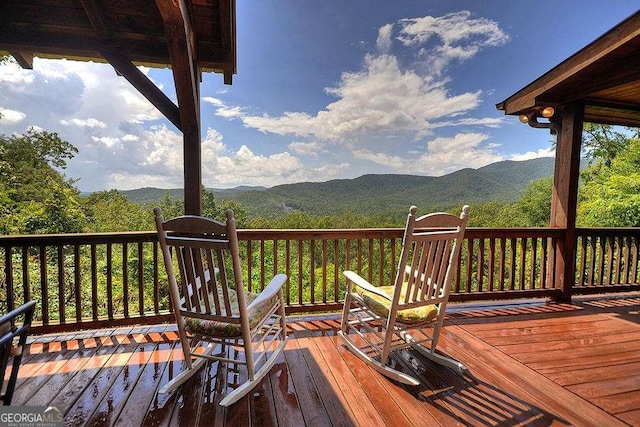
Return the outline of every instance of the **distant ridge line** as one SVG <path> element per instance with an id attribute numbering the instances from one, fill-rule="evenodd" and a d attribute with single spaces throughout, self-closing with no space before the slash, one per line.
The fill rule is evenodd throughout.
<path id="1" fill-rule="evenodd" d="M 250 217 L 272 218 L 294 211 L 302 211 L 312 215 L 339 215 L 345 212 L 362 212 L 369 214 L 398 216 L 406 214 L 407 207 L 414 204 L 423 210 L 443 209 L 467 203 L 486 203 L 492 201 L 515 201 L 530 182 L 553 175 L 555 159 L 550 157 L 521 161 L 501 161 L 477 169 L 465 168 L 440 177 L 398 174 L 367 174 L 351 179 L 335 179 L 323 182 L 305 182 L 278 185 L 271 188 L 244 186 L 228 189 L 209 188 L 218 200 L 229 199 L 236 200 L 246 209 Z M 168 194 L 173 198 L 182 198 L 183 189 L 162 189 L 146 187 L 142 189 L 119 191 L 135 203 L 156 203 Z"/>

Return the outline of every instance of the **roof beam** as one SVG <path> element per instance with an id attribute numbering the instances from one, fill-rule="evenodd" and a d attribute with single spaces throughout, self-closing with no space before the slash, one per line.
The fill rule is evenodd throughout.
<path id="1" fill-rule="evenodd" d="M 23 69 L 33 69 L 33 56 L 31 53 L 19 51 L 20 52 L 9 52 Z"/>
<path id="2" fill-rule="evenodd" d="M 102 5 L 97 0 L 79 0 L 93 26 L 99 39 L 108 39 L 112 37 L 112 32 L 108 24 Z"/>
<path id="3" fill-rule="evenodd" d="M 182 131 L 181 120 L 178 107 L 145 75 L 125 56 L 113 52 L 101 51 L 101 55 L 115 68 L 117 72 L 123 76 L 173 124 Z"/>

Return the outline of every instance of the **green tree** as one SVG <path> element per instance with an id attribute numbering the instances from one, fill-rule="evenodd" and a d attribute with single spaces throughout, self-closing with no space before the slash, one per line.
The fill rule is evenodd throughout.
<path id="1" fill-rule="evenodd" d="M 520 217 L 523 221 L 519 226 L 548 227 L 550 222 L 551 204 L 553 181 L 553 177 L 551 176 L 531 182 L 521 195 L 515 205 L 517 217 Z"/>
<path id="2" fill-rule="evenodd" d="M 93 193 L 84 200 L 84 204 L 89 220 L 88 230 L 92 232 L 106 232 L 139 231 L 150 230 L 154 229 L 153 217 L 149 210 L 144 208 L 137 204 L 128 200 L 123 194 L 114 189 L 110 190 Z"/>
<path id="3" fill-rule="evenodd" d="M 591 162 L 601 162 L 610 167 L 612 160 L 621 152 L 625 149 L 629 141 L 629 137 L 623 133 L 618 131 L 612 125 L 606 125 L 590 123 L 585 123 L 583 127 L 582 145 L 582 149 L 586 157 Z"/>
<path id="4" fill-rule="evenodd" d="M 470 208 L 468 227 L 510 227 L 519 226 L 515 222 L 516 218 L 514 204 L 510 202 L 505 202 L 494 201 L 486 203 L 472 204 Z M 459 216 L 462 206 L 457 206 L 447 211 Z"/>
<path id="5" fill-rule="evenodd" d="M 580 192 L 580 202 L 578 208 L 578 222 L 584 226 L 611 227 L 619 227 L 640 226 L 640 138 L 630 138 L 625 150 L 621 151 L 612 159 L 610 167 L 599 164 L 591 167 L 587 173 L 583 174 L 584 183 Z"/>
<path id="6" fill-rule="evenodd" d="M 223 222 L 227 219 L 225 213 L 227 209 L 232 209 L 234 212 L 234 217 L 236 221 L 236 225 L 238 228 L 242 228 L 246 227 L 248 215 L 248 212 L 243 208 L 239 202 L 232 200 L 224 200 L 218 202 L 213 192 L 203 188 L 202 193 L 202 215 L 209 218 L 213 218 Z"/>
<path id="7" fill-rule="evenodd" d="M 7 234 L 65 233 L 82 231 L 85 221 L 84 211 L 81 209 L 79 191 L 75 188 L 75 181 L 65 177 L 61 170 L 66 169 L 66 160 L 72 158 L 78 151 L 72 144 L 62 140 L 56 133 L 30 128 L 25 135 L 11 136 L 0 135 L 0 151 L 3 159 L 0 163 L 0 200 L 3 206 L 0 221 L 0 233 Z"/>

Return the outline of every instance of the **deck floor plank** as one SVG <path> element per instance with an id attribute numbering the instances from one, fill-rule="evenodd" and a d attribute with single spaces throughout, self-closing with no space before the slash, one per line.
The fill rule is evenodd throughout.
<path id="1" fill-rule="evenodd" d="M 176 393 L 171 393 L 161 394 L 156 390 L 152 390 L 153 398 L 147 411 L 142 426 L 168 426 L 176 404 L 178 397 Z M 174 342 L 172 346 L 171 353 L 169 361 L 163 371 L 159 380 L 159 384 L 166 384 L 173 376 L 175 372 L 179 372 L 183 364 L 183 354 L 178 342 Z"/>
<path id="2" fill-rule="evenodd" d="M 313 374 L 309 368 L 300 345 L 301 338 L 295 338 L 290 334 L 285 348 L 284 355 L 286 363 L 286 370 L 295 390 L 295 395 L 290 395 L 290 398 L 296 400 L 300 409 L 300 415 L 305 425 L 322 426 L 332 426 L 331 420 L 326 409 L 322 398 L 313 378 Z"/>
<path id="3" fill-rule="evenodd" d="M 142 371 L 135 385 L 128 396 L 115 424 L 123 426 L 140 425 L 143 423 L 145 414 L 150 406 L 155 393 L 149 393 L 149 390 L 158 390 L 161 375 L 170 360 L 172 343 L 166 340 L 163 333 L 161 337 L 149 337 L 158 340 L 157 346 Z"/>
<path id="4" fill-rule="evenodd" d="M 341 425 L 392 426 L 511 425 L 541 426 L 556 425 L 605 426 L 627 425 L 640 426 L 640 319 L 637 298 L 612 300 L 591 298 L 567 304 L 510 304 L 460 307 L 449 314 L 438 348 L 469 366 L 470 374 L 463 377 L 436 364 L 411 350 L 395 355 L 391 363 L 399 369 L 411 371 L 423 381 L 416 387 L 404 386 L 381 375 L 349 352 L 337 335 L 340 319 L 336 314 L 289 318 L 289 338 L 285 350 L 268 376 L 244 398 L 226 409 L 217 404 L 246 374 L 224 363 L 210 362 L 190 380 L 170 394 L 158 394 L 159 387 L 181 371 L 184 362 L 174 325 L 96 330 L 74 333 L 31 337 L 24 358 L 13 403 L 17 405 L 53 405 L 65 413 L 65 425 L 226 426 L 318 426 Z"/>
<path id="5" fill-rule="evenodd" d="M 112 396 L 111 386 L 118 381 L 126 381 L 128 377 L 128 364 L 139 343 L 129 341 L 128 336 L 129 332 L 117 329 L 109 341 L 105 340 L 102 345 L 106 345 L 110 340 L 116 347 L 116 351 L 111 354 L 102 367 L 76 401 L 65 413 L 65 424 L 78 426 L 90 424 L 91 419 L 96 426 L 109 421 L 113 412 L 110 411 L 109 401 Z M 143 331 L 149 329 L 145 327 Z"/>

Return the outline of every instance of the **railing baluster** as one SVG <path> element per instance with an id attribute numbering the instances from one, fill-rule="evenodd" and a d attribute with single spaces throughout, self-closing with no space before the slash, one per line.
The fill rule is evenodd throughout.
<path id="1" fill-rule="evenodd" d="M 590 237 L 589 256 L 590 263 L 589 265 L 588 286 L 594 286 L 596 279 L 596 238 L 593 236 Z"/>
<path id="2" fill-rule="evenodd" d="M 259 290 L 261 291 L 265 286 L 265 270 L 266 266 L 265 247 L 265 241 L 261 239 L 260 244 L 260 286 Z"/>
<path id="3" fill-rule="evenodd" d="M 627 284 L 631 282 L 629 276 L 630 271 L 629 266 L 631 262 L 631 237 L 622 237 L 624 244 L 624 254 L 623 259 L 624 265 L 622 275 L 622 279 L 623 283 Z"/>
<path id="4" fill-rule="evenodd" d="M 81 271 L 80 264 L 81 266 L 80 255 L 80 245 L 75 243 L 74 248 L 74 280 L 75 308 L 75 315 L 77 323 L 82 321 L 82 306 L 81 283 Z"/>
<path id="5" fill-rule="evenodd" d="M 536 287 L 537 262 L 538 240 L 537 238 L 533 238 L 531 242 L 530 261 L 529 267 L 530 269 L 530 274 L 529 281 L 531 289 L 535 289 Z"/>
<path id="6" fill-rule="evenodd" d="M 113 266 L 112 257 L 112 244 L 108 243 L 106 248 L 107 250 L 106 256 L 107 256 L 106 280 L 107 288 L 107 311 L 109 320 L 113 320 L 114 317 L 113 304 L 112 275 L 113 271 L 112 264 Z"/>
<path id="7" fill-rule="evenodd" d="M 541 268 L 540 275 L 541 289 L 554 288 L 553 283 L 548 283 L 547 278 L 548 273 L 547 272 L 547 268 L 549 257 L 549 247 L 550 243 L 548 238 L 542 238 L 542 254 L 540 262 Z"/>
<path id="8" fill-rule="evenodd" d="M 39 253 L 40 257 L 40 288 L 42 297 L 41 302 L 42 321 L 44 325 L 48 325 L 50 320 L 49 311 L 49 301 L 48 282 L 47 261 L 46 257 L 47 251 L 46 246 L 42 245 L 41 244 Z"/>
<path id="9" fill-rule="evenodd" d="M 467 293 L 470 293 L 472 290 L 473 267 L 473 259 L 474 259 L 473 255 L 474 251 L 473 249 L 474 245 L 474 239 L 468 239 L 467 243 L 468 243 L 467 247 L 468 251 L 467 256 L 467 262 L 466 281 L 466 285 L 463 290 Z"/>
<path id="10" fill-rule="evenodd" d="M 247 251 L 246 267 L 247 269 L 247 292 L 253 292 L 252 278 L 253 260 L 253 244 L 252 240 L 248 240 L 246 245 Z"/>
<path id="11" fill-rule="evenodd" d="M 23 304 L 31 300 L 30 274 L 28 262 L 29 256 L 28 254 L 29 248 L 27 245 L 22 248 L 22 266 L 23 288 Z"/>
<path id="12" fill-rule="evenodd" d="M 510 238 L 510 257 L 509 280 L 509 290 L 515 290 L 515 285 L 516 267 L 517 269 L 516 262 L 516 238 Z"/>
<path id="13" fill-rule="evenodd" d="M 316 245 L 315 240 L 312 239 L 310 242 L 310 268 L 309 266 L 310 272 L 310 296 L 311 304 L 315 304 L 315 253 Z M 302 304 L 303 302 L 301 299 L 300 303 Z"/>
<path id="14" fill-rule="evenodd" d="M 285 242 L 285 273 L 288 277 L 286 282 L 285 293 L 285 300 L 287 305 L 291 304 L 290 294 L 291 292 L 291 283 L 290 279 L 291 273 L 291 262 L 290 257 L 291 259 L 290 242 L 291 242 L 288 238 Z"/>
<path id="15" fill-rule="evenodd" d="M 636 236 L 633 239 L 633 246 L 632 269 L 632 278 L 631 282 L 633 283 L 637 283 L 638 281 L 638 254 L 640 249 L 639 246 L 640 239 Z"/>
<path id="16" fill-rule="evenodd" d="M 144 276 L 144 265 L 143 261 L 144 257 L 143 242 L 138 242 L 137 251 L 138 264 L 137 262 L 138 273 L 137 275 L 138 279 L 137 281 L 138 287 L 138 311 L 137 315 L 143 316 L 145 312 L 145 307 Z"/>
<path id="17" fill-rule="evenodd" d="M 322 240 L 322 302 L 325 303 L 327 302 L 327 240 Z"/>
<path id="18" fill-rule="evenodd" d="M 621 280 L 621 266 L 624 262 L 623 247 L 623 240 L 621 236 L 618 235 L 616 244 L 614 249 L 616 254 L 615 258 L 618 262 L 615 262 L 615 270 L 614 283 L 621 283 L 620 278 Z"/>
<path id="19" fill-rule="evenodd" d="M 297 261 L 298 265 L 298 299 L 297 304 L 302 304 L 303 300 L 303 241 L 298 239 L 298 257 Z"/>
<path id="20" fill-rule="evenodd" d="M 157 242 L 153 242 L 153 284 L 154 306 L 154 313 L 156 314 L 160 313 L 160 304 L 159 273 L 159 245 Z M 172 305 L 169 305 L 170 310 Z"/>
<path id="21" fill-rule="evenodd" d="M 494 291 L 494 281 L 495 275 L 494 271 L 495 267 L 495 249 L 496 247 L 495 242 L 495 238 L 489 238 L 489 252 L 488 271 L 489 275 L 488 280 L 488 288 L 489 292 Z"/>
<path id="22" fill-rule="evenodd" d="M 484 254 L 485 250 L 484 243 L 484 239 L 480 238 L 478 241 L 478 245 L 477 268 L 477 287 L 476 292 L 483 292 L 484 286 Z"/>
<path id="23" fill-rule="evenodd" d="M 587 268 L 587 236 L 582 236 L 578 238 L 580 242 L 579 248 L 580 246 L 580 259 L 579 270 L 577 275 L 578 281 L 577 286 L 585 286 L 585 272 Z"/>
<path id="24" fill-rule="evenodd" d="M 602 237 L 600 239 L 600 243 L 598 246 L 598 268 L 597 285 L 602 286 L 604 282 L 605 272 L 605 246 L 606 238 Z"/>
<path id="25" fill-rule="evenodd" d="M 66 308 L 64 290 L 64 278 L 65 274 L 64 267 L 64 245 L 57 245 L 57 257 L 58 296 L 58 303 L 59 323 L 66 323 Z"/>
<path id="26" fill-rule="evenodd" d="M 14 278 L 12 254 L 12 246 L 5 247 L 5 277 L 6 291 L 7 307 L 6 311 L 7 313 L 15 309 L 14 292 Z"/>
<path id="27" fill-rule="evenodd" d="M 340 258 L 339 249 L 340 247 L 338 239 L 334 239 L 334 264 L 333 273 L 334 281 L 333 279 L 334 295 L 333 302 L 338 303 L 341 297 L 339 294 L 339 276 L 340 266 L 339 262 Z"/>
<path id="28" fill-rule="evenodd" d="M 373 245 L 373 240 L 372 238 L 368 238 L 368 256 L 367 260 L 368 264 L 367 274 L 367 278 L 370 283 L 373 283 L 373 254 L 374 250 Z"/>
<path id="29" fill-rule="evenodd" d="M 123 312 L 125 317 L 129 317 L 129 309 L 128 305 L 129 293 L 128 268 L 128 246 L 126 242 L 122 244 L 122 278 L 123 298 L 122 296 Z"/>
<path id="30" fill-rule="evenodd" d="M 525 289 L 526 265 L 527 243 L 527 238 L 520 238 L 520 268 L 518 280 L 520 291 Z"/>
<path id="31" fill-rule="evenodd" d="M 499 278 L 499 291 L 505 291 L 505 286 L 506 254 L 506 238 L 500 238 L 500 255 Z"/>
<path id="32" fill-rule="evenodd" d="M 90 250 L 91 258 L 91 289 L 92 311 L 92 317 L 93 321 L 98 320 L 98 291 L 97 268 L 97 253 L 95 244 L 91 244 Z"/>

